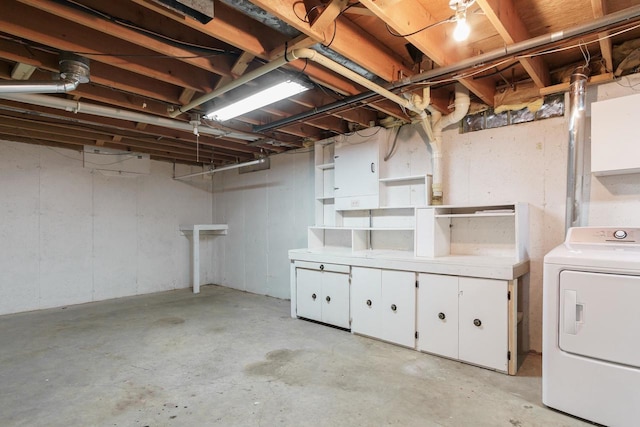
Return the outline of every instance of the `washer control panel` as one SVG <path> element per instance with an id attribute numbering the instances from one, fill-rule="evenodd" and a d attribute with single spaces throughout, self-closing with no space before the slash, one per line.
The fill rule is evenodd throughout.
<path id="1" fill-rule="evenodd" d="M 626 227 L 576 227 L 569 229 L 565 243 L 587 243 L 591 244 L 604 243 L 623 243 L 628 244 L 639 243 L 640 235 L 640 228 Z"/>

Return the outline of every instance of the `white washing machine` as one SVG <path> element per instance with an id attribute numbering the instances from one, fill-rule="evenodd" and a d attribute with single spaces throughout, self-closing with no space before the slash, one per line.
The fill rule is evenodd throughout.
<path id="1" fill-rule="evenodd" d="M 587 420 L 610 426 L 640 426 L 640 228 L 581 227 L 569 229 L 565 243 L 546 254 L 544 261 L 543 306 L 543 345 L 542 400 L 545 405 Z"/>

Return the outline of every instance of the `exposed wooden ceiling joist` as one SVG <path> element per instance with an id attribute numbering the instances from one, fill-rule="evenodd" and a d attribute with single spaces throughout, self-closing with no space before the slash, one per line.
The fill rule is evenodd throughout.
<path id="1" fill-rule="evenodd" d="M 518 14 L 517 8 L 512 0 L 475 0 L 500 35 L 507 44 L 511 44 L 524 41 L 530 38 L 529 34 Z M 538 88 L 550 85 L 550 76 L 548 67 L 541 57 L 535 57 L 531 58 L 521 58 L 520 62 Z"/>
<path id="2" fill-rule="evenodd" d="M 125 113 L 131 120 L 94 116 L 78 111 L 62 111 L 0 98 L 0 138 L 81 150 L 82 144 L 146 152 L 157 159 L 195 164 L 210 163 L 209 150 L 217 164 L 253 159 L 259 155 L 285 151 L 327 136 L 369 126 L 389 116 L 409 122 L 409 114 L 396 104 L 311 61 L 299 60 L 288 63 L 279 71 L 226 93 L 214 101 L 219 104 L 245 96 L 278 77 L 309 79 L 317 85 L 311 90 L 220 124 L 201 119 L 200 130 L 212 125 L 222 134 L 216 137 L 201 132 L 197 142 L 188 122 L 192 117 L 188 114 L 176 118 L 186 131 L 149 124 L 159 118 L 170 119 L 169 112 L 296 48 L 314 48 L 358 73 L 367 73 L 382 86 L 393 85 L 393 92 L 420 92 L 426 83 L 431 87 L 431 105 L 446 114 L 453 100 L 453 82 L 460 81 L 486 105 L 493 105 L 496 85 L 531 86 L 542 95 L 566 90 L 567 84 L 556 70 L 583 65 L 585 58 L 577 47 L 544 56 L 483 63 L 473 62 L 477 55 L 546 34 L 559 34 L 570 28 L 638 5 L 634 0 L 566 2 L 561 5 L 549 0 L 479 0 L 468 16 L 473 29 L 468 41 L 459 43 L 452 41 L 453 24 L 449 19 L 453 13 L 447 0 L 303 0 L 244 0 L 237 2 L 215 1 L 215 17 L 206 25 L 152 0 L 7 0 L 0 2 L 0 79 L 53 80 L 59 71 L 59 52 L 74 52 L 90 60 L 91 80 L 68 94 L 48 95 Z M 558 48 L 602 39 L 588 46 L 592 58 L 602 56 L 607 71 L 613 71 L 621 59 L 612 57 L 613 44 L 640 38 L 640 28 L 610 37 L 620 27 L 553 44 Z M 439 81 L 420 81 L 413 76 L 435 70 Z M 467 64 L 453 72 L 438 74 L 436 68 L 463 63 Z M 591 85 L 612 78 L 594 65 L 599 74 L 590 79 Z M 149 121 L 132 119 L 141 112 L 155 119 Z M 633 10 L 634 18 L 626 21 L 627 26 L 640 22 Z M 31 75 L 17 73 L 21 67 L 30 69 Z M 513 99 L 531 91 L 514 91 Z M 202 113 L 208 107 L 204 105 L 193 111 Z M 231 137 L 244 134 L 248 140 Z"/>
<path id="3" fill-rule="evenodd" d="M 427 31 L 415 31 L 439 23 L 419 0 L 406 0 L 401 3 L 390 1 L 361 0 L 362 4 L 372 11 L 376 16 L 386 23 L 398 34 L 407 34 L 407 40 L 440 66 L 450 65 L 466 57 L 454 43 L 451 37 L 452 25 L 450 29 L 442 25 L 437 25 Z M 485 80 L 466 79 L 460 79 L 461 83 L 488 105 L 492 105 L 495 92 L 495 85 Z"/>

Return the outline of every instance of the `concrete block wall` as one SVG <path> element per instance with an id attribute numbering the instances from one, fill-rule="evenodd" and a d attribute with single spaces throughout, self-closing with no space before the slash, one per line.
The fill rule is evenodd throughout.
<path id="1" fill-rule="evenodd" d="M 0 314 L 32 310 L 186 287 L 190 286 L 191 274 L 190 242 L 178 232 L 179 224 L 210 223 L 212 214 L 211 179 L 202 179 L 186 183 L 173 180 L 173 164 L 152 161 L 150 175 L 120 176 L 83 167 L 82 154 L 76 151 L 4 141 L 0 142 L 0 298 Z M 212 281 L 212 264 L 202 263 L 202 281 Z M 202 246 L 202 256 L 209 259 L 213 245 L 205 241 Z M 178 165 L 176 174 L 191 173 L 191 168 Z"/>
<path id="2" fill-rule="evenodd" d="M 290 298 L 288 250 L 307 246 L 307 227 L 314 224 L 314 182 L 313 149 L 302 149 L 297 151 L 271 156 L 269 170 L 241 174 L 236 170 L 215 174 L 213 186 L 213 212 L 214 222 L 228 223 L 229 227 L 227 238 L 215 240 L 212 261 L 214 267 L 214 282 L 244 291 L 286 299 Z"/>
<path id="3" fill-rule="evenodd" d="M 543 258 L 546 253 L 564 241 L 568 132 L 568 114 L 563 117 L 459 135 L 457 128 L 449 128 L 443 133 L 445 190 L 445 204 L 481 204 L 508 201 L 528 202 L 530 206 L 530 249 L 531 271 L 526 284 L 529 289 L 525 301 L 529 317 L 529 337 L 530 349 L 542 351 L 542 284 Z M 640 226 L 640 173 L 602 177 L 586 176 L 589 190 L 587 210 L 587 224 L 594 226 Z M 608 84 L 587 87 L 588 114 L 587 123 L 587 139 L 590 134 L 590 102 L 637 93 L 632 89 L 640 84 L 640 76 L 636 74 Z M 589 141 L 587 140 L 585 161 L 589 162 Z M 568 113 L 570 103 L 567 95 L 565 106 Z M 640 156 L 640 147 L 637 152 L 628 155 Z"/>
<path id="4" fill-rule="evenodd" d="M 487 204 L 524 201 L 530 205 L 530 248 L 531 272 L 525 281 L 524 305 L 528 314 L 529 348 L 542 351 L 542 276 L 544 255 L 564 240 L 568 125 L 568 116 L 460 135 L 455 125 L 443 132 L 445 204 Z M 230 224 L 229 238 L 215 247 L 214 262 L 217 266 L 216 280 L 225 285 L 256 293 L 288 298 L 288 268 L 286 249 L 306 246 L 306 226 L 313 224 L 313 154 L 299 153 L 272 157 L 272 170 L 239 176 L 236 171 L 218 175 L 214 181 L 214 219 Z M 588 212 L 588 225 L 611 225 L 640 226 L 640 173 L 591 179 L 591 191 Z M 618 82 L 588 88 L 588 102 L 632 94 L 634 86 L 640 84 L 640 77 L 635 75 Z M 414 151 L 423 151 L 415 145 L 416 129 L 406 129 L 398 137 L 398 147 L 408 146 Z M 239 229 L 244 230 L 244 235 L 238 236 Z"/>

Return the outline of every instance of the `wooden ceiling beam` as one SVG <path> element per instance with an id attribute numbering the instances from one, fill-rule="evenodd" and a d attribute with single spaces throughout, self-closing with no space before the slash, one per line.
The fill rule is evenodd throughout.
<path id="1" fill-rule="evenodd" d="M 226 55 L 206 56 L 197 56 L 193 50 L 187 49 L 161 41 L 155 38 L 105 19 L 91 15 L 83 11 L 56 3 L 50 0 L 17 0 L 22 3 L 72 22 L 100 32 L 107 35 L 145 48 L 170 58 L 174 58 L 185 63 L 222 76 L 230 75 L 231 59 Z"/>
<path id="2" fill-rule="evenodd" d="M 74 24 L 66 20 L 60 20 L 47 13 L 19 3 L 11 2 L 0 2 L 0 28 L 6 33 L 63 51 L 78 52 L 94 61 L 101 62 L 148 77 L 153 78 L 179 86 L 205 92 L 211 90 L 212 82 L 210 73 L 178 61 L 150 57 L 145 57 L 143 61 L 134 56 L 150 54 L 153 52 L 143 48 L 103 34 L 89 28 Z M 30 16 L 29 20 L 22 19 L 23 16 Z M 113 52 L 117 52 L 118 56 L 114 56 Z M 100 50 L 94 47 L 100 45 Z"/>
<path id="3" fill-rule="evenodd" d="M 516 7 L 512 0 L 476 0 L 479 6 L 500 35 L 507 44 L 512 44 L 530 39 L 530 35 L 519 15 Z M 538 88 L 549 86 L 551 82 L 549 70 L 544 60 L 540 57 L 535 57 L 531 58 L 521 58 L 520 63 Z"/>
<path id="4" fill-rule="evenodd" d="M 308 125 L 304 123 L 297 122 L 277 128 L 277 131 L 300 138 L 307 138 L 315 140 L 323 139 L 323 135 L 324 131 L 316 127 Z M 269 123 L 269 120 L 265 120 L 264 113 L 258 112 L 254 112 L 244 115 L 236 120 L 253 125 L 259 125 Z"/>
<path id="5" fill-rule="evenodd" d="M 235 46 L 258 57 L 266 58 L 269 50 L 283 43 L 286 38 L 281 34 L 264 26 L 259 25 L 252 19 L 219 1 L 215 1 L 215 18 L 205 25 L 193 19 L 186 17 L 160 5 L 152 0 L 131 0 L 132 2 L 141 6 L 147 10 L 161 15 L 222 41 L 230 45 Z M 263 44 L 273 42 L 272 46 Z"/>
<path id="6" fill-rule="evenodd" d="M 609 32 L 603 32 L 598 34 L 600 50 L 605 64 L 606 70 L 610 72 L 614 72 L 612 43 Z M 594 18 L 600 18 L 604 16 L 608 13 L 606 3 L 604 0 L 591 0 Z"/>
<path id="7" fill-rule="evenodd" d="M 166 83 L 102 63 L 98 62 L 91 62 L 91 82 L 114 89 L 169 103 L 176 103 L 179 87 Z M 0 38 L 0 55 L 4 58 L 14 61 L 32 65 L 40 69 L 55 73 L 59 72 L 58 55 L 36 49 L 28 49 L 24 46 Z M 43 80 L 50 80 L 51 76 L 40 72 L 39 77 Z M 31 79 L 35 79 L 36 73 Z"/>
<path id="8" fill-rule="evenodd" d="M 334 23 L 334 22 L 342 12 L 347 5 L 350 0 L 330 0 L 329 3 L 325 4 L 322 9 L 315 18 L 310 23 L 311 28 L 316 31 L 325 31 L 330 24 Z"/>
<path id="9" fill-rule="evenodd" d="M 145 145 L 136 144 L 140 147 L 147 146 L 151 148 L 157 148 L 158 151 L 185 153 L 193 152 L 196 148 L 195 140 L 185 141 L 167 138 L 163 139 L 154 138 L 139 132 L 125 132 L 121 134 L 112 135 L 111 133 L 102 129 L 74 123 L 56 121 L 51 119 L 34 122 L 28 118 L 19 115 L 15 113 L 5 112 L 0 117 L 0 122 L 8 126 L 11 125 L 17 128 L 51 132 L 51 134 L 76 136 L 90 140 L 94 139 L 102 142 L 125 143 L 136 141 Z M 201 146 L 215 151 L 217 155 L 226 160 L 232 160 L 237 157 L 237 153 L 233 153 L 222 151 L 217 151 L 215 146 L 206 143 L 206 140 Z M 254 155 L 250 153 L 244 153 L 248 159 Z"/>
<path id="10" fill-rule="evenodd" d="M 360 0 L 362 4 L 370 10 L 379 18 L 385 22 L 399 34 L 410 34 L 419 29 L 438 22 L 422 4 L 419 0 L 405 0 L 400 3 L 396 1 Z M 406 37 L 407 40 L 426 55 L 438 65 L 443 66 L 454 64 L 465 58 L 460 52 L 459 47 L 452 43 L 452 37 L 443 26 L 438 26 L 426 31 L 422 31 Z M 485 103 L 492 106 L 494 101 L 495 87 L 489 81 L 475 80 L 467 78 L 459 81 Z"/>
<path id="11" fill-rule="evenodd" d="M 248 52 L 243 52 L 237 59 L 231 68 L 229 76 L 225 76 L 221 77 L 214 87 L 216 89 L 228 84 L 234 79 L 244 74 L 248 67 L 255 57 L 254 55 Z"/>
<path id="12" fill-rule="evenodd" d="M 341 119 L 367 126 L 371 121 L 375 121 L 377 118 L 377 113 L 374 111 L 347 105 L 331 111 L 328 114 Z M 330 104 L 339 100 L 321 91 L 314 91 L 300 94 L 294 98 L 291 99 L 291 102 L 304 106 L 308 110 L 316 107 L 314 106 Z"/>
<path id="13" fill-rule="evenodd" d="M 19 129 L 13 126 L 5 126 L 0 123 L 0 135 L 5 135 L 12 139 L 11 137 L 20 137 L 25 139 L 28 143 L 30 138 L 38 141 L 50 143 L 50 142 L 70 145 L 84 147 L 85 145 L 96 146 L 94 141 L 67 135 L 62 136 L 54 134 L 49 134 L 45 131 Z M 168 160 L 179 159 L 193 163 L 196 163 L 197 158 L 196 154 L 190 155 L 162 151 L 152 147 L 148 147 L 143 144 L 105 142 L 101 147 L 116 149 L 126 151 L 134 151 L 138 150 L 164 158 Z"/>
<path id="14" fill-rule="evenodd" d="M 191 132 L 162 127 L 154 125 L 148 125 L 144 131 L 136 130 L 136 123 L 132 121 L 108 118 L 85 114 L 80 111 L 78 113 L 62 111 L 49 108 L 30 105 L 29 110 L 34 112 L 39 119 L 46 117 L 59 117 L 66 121 L 77 122 L 99 126 L 104 126 L 115 133 L 126 131 L 131 131 L 137 133 L 146 135 L 157 140 L 161 140 L 166 138 L 178 140 L 189 143 L 193 143 L 196 140 Z M 200 136 L 200 144 L 209 145 L 230 154 L 239 153 L 244 153 L 251 154 L 260 152 L 260 149 L 251 146 L 246 142 L 223 136 L 218 137 L 204 134 Z M 12 101 L 0 100 L 0 104 L 7 105 L 19 109 L 24 107 L 23 105 Z"/>
<path id="15" fill-rule="evenodd" d="M 347 19 L 336 19 L 334 24 L 323 31 L 315 30 L 297 16 L 306 13 L 302 3 L 295 0 L 252 0 L 253 4 L 265 10 L 318 42 L 329 45 L 331 49 L 388 82 L 397 80 L 401 73 L 406 76 L 412 74 L 411 68 L 403 63 L 402 58 L 356 25 Z M 295 7 L 299 8 L 297 15 Z"/>
<path id="16" fill-rule="evenodd" d="M 331 131 L 337 133 L 343 133 L 349 131 L 345 121 L 332 116 L 324 115 L 326 116 L 302 120 L 299 122 L 315 127 L 324 131 Z M 262 109 L 265 112 L 280 118 L 288 117 L 302 112 L 307 111 L 307 109 L 291 102 L 287 102 L 287 106 L 286 111 L 278 108 L 278 104 L 282 104 L 287 101 L 282 102 Z"/>
<path id="17" fill-rule="evenodd" d="M 153 12 L 187 26 L 202 33 L 222 41 L 264 60 L 272 60 L 283 55 L 286 41 L 288 50 L 294 47 L 309 47 L 318 42 L 305 34 L 289 42 L 286 36 L 259 23 L 223 3 L 216 2 L 216 18 L 205 25 L 197 21 L 180 15 L 149 0 L 130 0 L 133 2 Z M 295 61 L 285 66 L 304 73 L 318 83 L 346 94 L 352 95 L 362 92 L 362 88 L 319 65 L 304 61 Z"/>
<path id="18" fill-rule="evenodd" d="M 87 145 L 96 145 L 94 141 L 100 141 L 103 145 L 108 142 L 128 147 L 133 147 L 141 149 L 153 149 L 159 152 L 183 155 L 195 156 L 196 147 L 194 143 L 190 146 L 164 143 L 158 144 L 152 141 L 136 138 L 118 136 L 118 138 L 113 138 L 106 134 L 99 131 L 89 130 L 75 126 L 71 127 L 65 125 L 50 123 L 45 124 L 32 122 L 28 120 L 0 117 L 0 126 L 7 127 L 14 127 L 25 130 L 39 132 L 43 134 L 49 133 L 56 136 L 55 140 L 65 141 L 57 137 L 71 137 L 74 141 L 86 140 Z"/>

